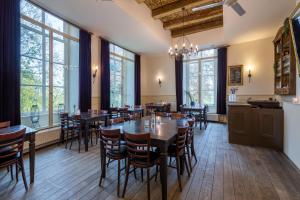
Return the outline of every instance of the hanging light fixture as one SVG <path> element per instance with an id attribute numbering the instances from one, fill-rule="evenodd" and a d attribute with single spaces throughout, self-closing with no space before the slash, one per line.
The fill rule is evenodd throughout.
<path id="1" fill-rule="evenodd" d="M 188 37 L 185 36 L 184 30 L 183 28 L 182 30 L 182 38 L 181 36 L 172 48 L 172 46 L 170 47 L 168 52 L 171 57 L 175 57 L 176 60 L 180 59 L 184 57 L 189 57 L 193 55 L 197 55 L 199 51 L 198 47 L 196 44 L 195 46 L 189 41 Z M 182 11 L 182 20 L 183 27 L 184 29 L 185 18 L 185 9 L 183 6 Z"/>

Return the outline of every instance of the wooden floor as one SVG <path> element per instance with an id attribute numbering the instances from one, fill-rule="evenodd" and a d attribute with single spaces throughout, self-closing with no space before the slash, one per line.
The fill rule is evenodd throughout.
<path id="1" fill-rule="evenodd" d="M 266 149 L 235 145 L 228 144 L 227 137 L 227 126 L 219 124 L 210 124 L 206 131 L 197 131 L 195 138 L 198 163 L 194 166 L 191 178 L 188 178 L 185 172 L 183 179 L 183 191 L 179 192 L 177 184 L 176 172 L 175 169 L 169 168 L 168 186 L 168 195 L 169 199 L 226 199 L 230 200 L 234 199 L 238 200 L 243 199 L 255 200 L 260 199 L 268 199 L 272 200 L 281 199 L 285 200 L 292 199 L 300 199 L 300 174 L 289 163 L 283 155 L 274 151 Z M 91 199 L 118 199 L 116 194 L 117 176 L 116 168 L 114 163 L 109 167 L 107 177 L 103 183 L 103 187 L 98 186 L 100 171 L 100 153 L 99 146 L 92 147 L 89 152 L 78 153 L 76 144 L 72 150 L 66 150 L 63 145 L 60 146 L 54 146 L 38 151 L 36 156 L 36 172 L 35 183 L 30 186 L 30 190 L 26 194 L 20 175 L 18 183 L 11 181 L 10 176 L 7 172 L 2 170 L 0 176 L 0 199 L 20 199 L 41 200 L 45 199 L 49 200 L 60 199 L 82 199 L 86 200 Z M 147 199 L 146 194 L 146 184 L 140 180 L 135 180 L 132 174 L 129 181 L 125 199 Z M 159 181 L 152 180 L 151 185 L 151 198 L 156 200 L 161 198 L 161 193 Z M 29 175 L 28 166 L 28 157 L 25 162 L 27 176 Z M 122 186 L 123 187 L 124 174 L 122 175 Z"/>

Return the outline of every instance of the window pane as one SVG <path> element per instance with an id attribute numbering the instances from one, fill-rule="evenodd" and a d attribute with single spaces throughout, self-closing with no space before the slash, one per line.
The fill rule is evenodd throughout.
<path id="1" fill-rule="evenodd" d="M 48 13 L 45 13 L 45 24 L 51 27 L 52 28 L 57 30 L 63 32 L 64 28 L 64 22 L 60 19 Z"/>
<path id="2" fill-rule="evenodd" d="M 37 21 L 42 22 L 42 10 L 34 5 L 24 0 L 21 0 L 20 9 L 21 9 L 21 13 Z"/>
<path id="3" fill-rule="evenodd" d="M 64 54 L 65 48 L 65 47 L 64 43 L 60 41 L 54 40 L 53 43 L 53 62 L 58 63 L 64 64 L 64 58 L 65 52 Z"/>
<path id="4" fill-rule="evenodd" d="M 40 34 L 31 30 L 21 27 L 21 55 L 25 55 L 32 58 L 42 59 L 43 53 L 43 36 Z"/>

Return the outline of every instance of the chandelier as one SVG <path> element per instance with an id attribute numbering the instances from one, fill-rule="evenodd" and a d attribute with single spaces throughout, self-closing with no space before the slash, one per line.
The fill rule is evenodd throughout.
<path id="1" fill-rule="evenodd" d="M 182 35 L 177 41 L 173 47 L 171 46 L 168 51 L 170 57 L 175 57 L 176 60 L 178 60 L 184 57 L 186 58 L 198 54 L 199 50 L 197 45 L 194 46 L 189 40 L 188 37 L 185 36 L 184 29 L 182 29 Z M 182 8 L 182 22 L 183 26 L 181 27 L 184 27 L 185 19 L 185 8 Z"/>

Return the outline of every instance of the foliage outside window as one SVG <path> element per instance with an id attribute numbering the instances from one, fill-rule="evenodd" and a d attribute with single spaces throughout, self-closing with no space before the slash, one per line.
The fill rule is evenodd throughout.
<path id="1" fill-rule="evenodd" d="M 44 128 L 58 124 L 59 120 L 59 112 L 65 111 L 70 112 L 78 108 L 78 101 L 79 59 L 79 30 L 66 22 L 50 14 L 38 7 L 27 1 L 23 0 L 21 2 L 21 94 L 21 116 L 22 124 L 37 128 Z"/>
<path id="2" fill-rule="evenodd" d="M 134 53 L 128 51 L 117 46 L 113 44 L 110 44 L 110 99 L 111 107 L 121 107 L 125 105 L 130 105 L 130 106 L 134 105 Z"/>
<path id="3" fill-rule="evenodd" d="M 217 51 L 214 49 L 207 50 L 201 51 L 195 56 L 189 57 L 189 59 L 184 59 L 183 64 L 183 100 L 184 104 L 190 105 L 191 101 L 190 95 L 193 101 L 197 104 L 203 105 L 207 104 L 209 107 L 209 113 L 216 113 L 216 106 L 217 84 Z"/>

